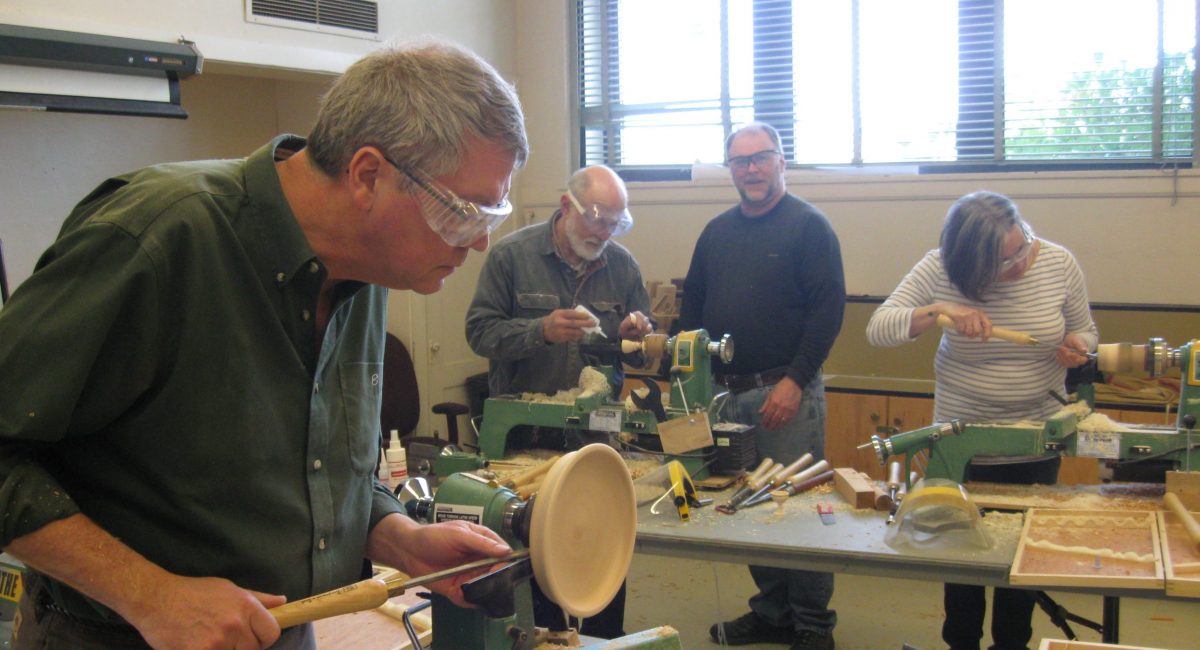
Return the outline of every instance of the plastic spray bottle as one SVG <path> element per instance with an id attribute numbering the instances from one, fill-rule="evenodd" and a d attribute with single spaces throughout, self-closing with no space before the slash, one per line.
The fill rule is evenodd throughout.
<path id="1" fill-rule="evenodd" d="M 387 483 L 393 491 L 405 482 L 408 476 L 406 452 L 400 443 L 398 430 L 392 429 L 390 433 L 390 442 L 385 454 L 385 458 L 388 471 L 388 479 Z"/>

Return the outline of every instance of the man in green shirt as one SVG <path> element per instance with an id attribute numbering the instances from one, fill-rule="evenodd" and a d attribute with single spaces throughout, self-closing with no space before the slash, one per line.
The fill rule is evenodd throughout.
<path id="1" fill-rule="evenodd" d="M 310 625 L 281 631 L 266 609 L 358 580 L 364 557 L 419 575 L 481 557 L 500 557 L 510 549 L 495 532 L 467 523 L 419 525 L 375 478 L 388 288 L 434 293 L 472 249 L 485 251 L 490 231 L 508 215 L 511 177 L 528 155 L 522 113 L 514 91 L 488 64 L 469 52 L 442 44 L 381 50 L 354 64 L 329 90 L 309 139 L 282 135 L 246 159 L 160 165 L 108 180 L 78 205 L 30 278 L 18 288 L 0 314 L 0 545 L 30 567 L 16 647 L 264 648 L 313 648 Z M 461 577 L 430 586 L 461 604 Z"/>

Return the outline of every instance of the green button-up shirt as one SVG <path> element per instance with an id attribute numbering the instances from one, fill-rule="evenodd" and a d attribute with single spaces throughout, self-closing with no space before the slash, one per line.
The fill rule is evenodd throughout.
<path id="1" fill-rule="evenodd" d="M 246 159 L 158 165 L 106 181 L 76 207 L 57 239 L 0 314 L 0 545 L 79 511 L 163 568 L 182 575 L 225 577 L 245 588 L 286 595 L 293 601 L 358 579 L 369 529 L 384 515 L 404 509 L 376 480 L 383 350 L 386 321 L 386 289 L 347 282 L 340 286 L 321 341 L 315 323 L 319 289 L 327 276 L 285 200 L 273 162 L 305 146 L 301 138 L 281 136 Z M 116 615 L 62 585 L 49 582 L 58 604 L 81 616 L 110 618 Z"/>

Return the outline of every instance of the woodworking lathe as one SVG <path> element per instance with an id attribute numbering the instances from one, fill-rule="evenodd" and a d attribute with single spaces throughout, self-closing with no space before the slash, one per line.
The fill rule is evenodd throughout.
<path id="1" fill-rule="evenodd" d="M 1153 338 L 1145 345 L 1120 343 L 1099 345 L 1098 366 L 1102 372 L 1144 372 L 1153 377 L 1177 370 L 1181 373 L 1180 403 L 1175 426 L 1124 425 L 1093 411 L 1094 399 L 1089 391 L 1080 390 L 1083 400 L 1067 406 L 1044 422 L 1021 422 L 1008 424 L 970 423 L 954 420 L 884 437 L 874 434 L 866 445 L 872 447 L 880 463 L 886 467 L 889 457 L 904 456 L 905 476 L 911 476 L 912 460 L 920 451 L 928 454 L 925 476 L 963 482 L 967 465 L 975 455 L 1047 456 L 1059 455 L 1097 458 L 1115 463 L 1165 461 L 1184 471 L 1200 470 L 1200 432 L 1197 428 L 1197 419 L 1200 415 L 1200 340 L 1195 339 L 1178 348 L 1171 348 L 1163 339 Z"/>
<path id="2" fill-rule="evenodd" d="M 496 459 L 504 456 L 510 431 L 521 424 L 581 431 L 608 432 L 646 449 L 657 450 L 662 448 L 658 438 L 660 425 L 682 418 L 703 418 L 710 427 L 716 420 L 716 413 L 710 407 L 714 399 L 713 388 L 712 357 L 717 357 L 726 363 L 732 360 L 734 349 L 732 338 L 727 334 L 718 341 L 713 341 L 704 329 L 680 333 L 670 338 L 661 334 L 651 334 L 642 342 L 621 341 L 622 352 L 642 351 L 649 359 L 662 359 L 669 364 L 670 394 L 668 404 L 662 404 L 660 389 L 655 381 L 645 381 L 650 394 L 637 398 L 633 407 L 615 399 L 610 390 L 583 390 L 566 402 L 543 399 L 524 399 L 520 396 L 493 396 L 485 400 L 479 434 L 480 451 L 488 458 Z M 669 455 L 669 459 L 680 460 L 693 478 L 701 479 L 708 475 L 704 459 L 690 454 L 686 456 Z M 611 369 L 607 369 L 606 376 L 612 378 Z"/>

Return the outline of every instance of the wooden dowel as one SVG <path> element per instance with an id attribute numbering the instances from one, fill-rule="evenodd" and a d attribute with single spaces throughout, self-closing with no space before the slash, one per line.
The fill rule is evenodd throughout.
<path id="1" fill-rule="evenodd" d="M 554 456 L 554 457 L 532 468 L 507 479 L 502 482 L 502 486 L 512 489 L 532 482 L 547 473 L 558 460 L 562 456 Z"/>
<path id="2" fill-rule="evenodd" d="M 1027 333 L 1019 332 L 1006 328 L 993 326 L 991 330 L 990 338 L 1000 339 L 1020 345 L 1037 345 L 1039 341 Z M 943 328 L 955 330 L 957 329 L 955 322 L 949 317 L 943 314 L 939 314 L 937 321 L 938 325 Z"/>
<path id="3" fill-rule="evenodd" d="M 1169 492 L 1164 494 L 1164 501 L 1168 507 L 1180 520 L 1193 544 L 1200 546 L 1200 526 L 1192 515 L 1174 493 Z"/>

